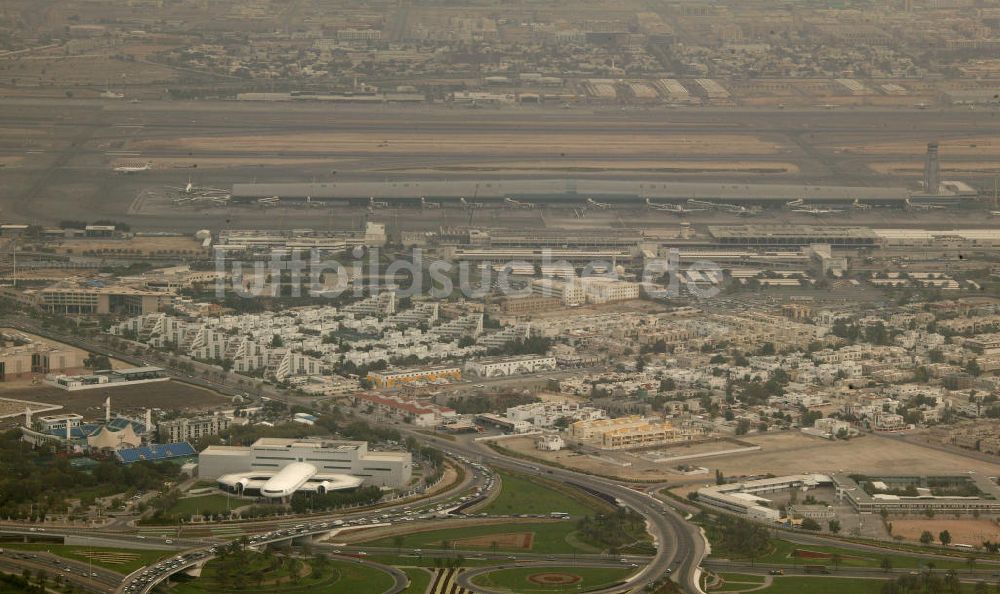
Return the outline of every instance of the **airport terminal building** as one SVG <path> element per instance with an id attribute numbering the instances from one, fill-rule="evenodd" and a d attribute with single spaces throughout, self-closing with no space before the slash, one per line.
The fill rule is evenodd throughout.
<path id="1" fill-rule="evenodd" d="M 256 494 L 269 498 L 285 498 L 297 492 L 323 493 L 365 486 L 402 488 L 409 484 L 412 476 L 412 458 L 409 452 L 369 452 L 367 442 L 339 440 L 310 439 L 261 438 L 249 447 L 223 446 L 210 446 L 199 454 L 198 475 L 200 479 L 216 480 L 221 488 L 239 493 Z"/>

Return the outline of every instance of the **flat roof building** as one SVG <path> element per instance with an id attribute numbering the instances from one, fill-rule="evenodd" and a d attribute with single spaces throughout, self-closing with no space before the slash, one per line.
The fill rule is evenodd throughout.
<path id="1" fill-rule="evenodd" d="M 256 490 L 266 497 L 286 497 L 296 490 L 323 492 L 366 485 L 393 488 L 402 488 L 408 485 L 412 476 L 412 458 L 409 452 L 369 452 L 367 442 L 308 438 L 304 439 L 261 438 L 249 447 L 211 446 L 199 453 L 198 475 L 200 479 L 218 480 L 222 487 L 239 492 Z"/>

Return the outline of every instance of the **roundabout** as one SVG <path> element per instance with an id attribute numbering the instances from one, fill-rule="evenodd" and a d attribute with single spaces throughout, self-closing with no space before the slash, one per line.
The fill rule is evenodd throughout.
<path id="1" fill-rule="evenodd" d="M 637 569 L 614 564 L 599 564 L 570 566 L 537 564 L 525 567 L 487 568 L 469 571 L 463 577 L 468 580 L 470 589 L 479 592 L 488 592 L 526 594 L 537 594 L 553 592 L 586 592 L 599 591 L 625 582 Z"/>

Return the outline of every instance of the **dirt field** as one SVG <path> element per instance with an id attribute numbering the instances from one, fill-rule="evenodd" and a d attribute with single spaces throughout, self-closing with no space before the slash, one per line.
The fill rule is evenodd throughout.
<path id="1" fill-rule="evenodd" d="M 492 547 L 495 542 L 498 548 L 510 549 L 517 548 L 525 550 L 531 550 L 534 538 L 534 533 L 530 532 L 522 532 L 520 533 L 503 533 L 452 540 L 451 544 L 453 548 L 461 549 L 465 547 L 478 548 Z"/>
<path id="2" fill-rule="evenodd" d="M 9 415 L 22 415 L 26 407 L 31 409 L 33 414 L 45 411 L 57 410 L 53 405 L 45 403 L 15 399 L 0 398 L 0 417 L 5 417 Z"/>
<path id="3" fill-rule="evenodd" d="M 979 157 L 984 157 L 988 155 L 1000 156 L 1000 138 L 994 137 L 970 137 L 966 138 L 943 140 L 939 142 L 942 159 L 946 164 L 948 156 Z M 899 141 L 892 142 L 837 146 L 839 150 L 846 152 L 870 155 L 896 155 L 900 154 L 911 155 L 922 155 L 926 150 L 926 142 Z"/>
<path id="4" fill-rule="evenodd" d="M 844 442 L 832 442 L 794 432 L 785 432 L 741 437 L 741 441 L 761 446 L 762 450 L 691 460 L 713 472 L 717 469 L 729 477 L 771 473 L 777 475 L 813 472 L 832 472 L 837 471 L 891 474 L 899 468 L 920 468 L 922 472 L 964 472 L 972 470 L 991 477 L 997 473 L 997 464 L 879 436 L 863 436 Z M 658 464 L 626 452 L 605 452 L 601 458 L 578 454 L 572 451 L 542 452 L 535 449 L 531 437 L 506 439 L 500 442 L 502 446 L 523 454 L 585 471 L 626 480 L 662 480 L 696 487 L 706 482 L 706 476 L 681 477 L 666 470 L 669 464 Z M 677 455 L 688 453 L 684 447 L 670 450 Z M 617 460 L 622 464 L 615 464 L 605 459 Z M 692 453 L 696 452 L 700 446 L 693 446 Z"/>
<path id="5" fill-rule="evenodd" d="M 63 412 L 72 412 L 84 415 L 85 418 L 103 418 L 103 407 L 106 397 L 111 396 L 113 410 L 137 410 L 149 408 L 174 409 L 209 409 L 224 405 L 229 402 L 228 398 L 212 391 L 173 381 L 161 382 L 103 389 L 101 388 L 71 392 L 48 386 L 32 386 L 30 382 L 15 386 L 8 384 L 0 384 L 1 394 L 6 397 L 64 406 Z"/>
<path id="6" fill-rule="evenodd" d="M 745 441 L 761 445 L 763 450 L 735 456 L 708 459 L 703 462 L 712 469 L 718 468 L 727 475 L 745 475 L 771 472 L 778 475 L 805 472 L 841 471 L 891 474 L 901 468 L 918 468 L 924 473 L 942 472 L 949 473 L 973 470 L 988 476 L 996 475 L 996 464 L 903 442 L 891 438 L 869 435 L 846 441 L 832 442 L 792 432 L 748 437 Z"/>
<path id="7" fill-rule="evenodd" d="M 941 518 L 897 519 L 890 519 L 893 527 L 893 535 L 902 535 L 905 539 L 917 542 L 921 534 L 925 530 L 929 531 L 937 538 L 940 532 L 948 530 L 951 535 L 953 543 L 968 544 L 977 546 L 985 540 L 994 541 L 1000 540 L 1000 525 L 991 520 L 983 518 L 977 519 L 947 519 Z"/>

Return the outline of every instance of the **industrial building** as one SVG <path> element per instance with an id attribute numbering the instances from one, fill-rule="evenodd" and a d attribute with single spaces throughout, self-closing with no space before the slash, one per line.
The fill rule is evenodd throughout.
<path id="1" fill-rule="evenodd" d="M 355 488 L 362 485 L 392 488 L 402 488 L 409 484 L 412 474 L 412 458 L 409 452 L 369 452 L 367 442 L 317 439 L 260 438 L 249 447 L 224 446 L 210 446 L 200 453 L 198 459 L 198 477 L 204 480 L 216 480 L 222 488 L 239 493 L 255 492 L 267 498 L 285 498 L 298 491 L 323 493 L 335 490 Z"/>
<path id="2" fill-rule="evenodd" d="M 821 486 L 834 484 L 829 476 L 817 474 L 800 474 L 703 487 L 697 491 L 699 502 L 726 510 L 736 514 L 759 520 L 776 521 L 780 519 L 780 511 L 775 507 L 770 506 L 771 501 L 761 495 L 792 489 L 798 489 L 804 491 Z"/>
<path id="3" fill-rule="evenodd" d="M 910 514 L 943 513 L 959 515 L 995 514 L 1000 513 L 1000 487 L 987 477 L 973 474 L 929 476 L 910 475 L 866 477 L 837 473 L 830 475 L 839 493 L 861 514 L 878 514 L 884 511 L 891 514 Z"/>

